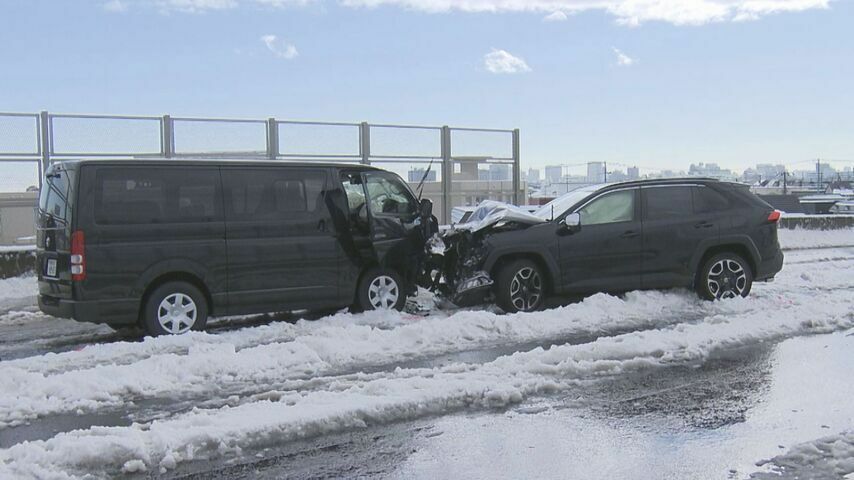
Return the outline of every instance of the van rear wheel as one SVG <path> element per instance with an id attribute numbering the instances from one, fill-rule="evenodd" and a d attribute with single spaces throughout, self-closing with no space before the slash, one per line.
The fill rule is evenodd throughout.
<path id="1" fill-rule="evenodd" d="M 165 283 L 154 289 L 149 296 L 146 302 L 143 314 L 143 325 L 149 334 L 153 336 L 166 335 L 178 335 L 186 333 L 192 330 L 204 330 L 207 321 L 208 309 L 205 297 L 199 289 L 190 283 L 178 281 Z"/>

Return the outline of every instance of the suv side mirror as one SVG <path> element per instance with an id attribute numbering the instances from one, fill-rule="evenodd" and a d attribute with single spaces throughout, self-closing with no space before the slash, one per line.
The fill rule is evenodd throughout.
<path id="1" fill-rule="evenodd" d="M 570 214 L 565 217 L 560 221 L 560 225 L 562 229 L 571 233 L 578 232 L 581 228 L 581 217 L 579 213 L 575 212 Z"/>
<path id="2" fill-rule="evenodd" d="M 432 200 L 426 199 L 421 199 L 420 204 L 420 214 L 423 219 L 428 219 L 432 216 L 433 204 Z"/>

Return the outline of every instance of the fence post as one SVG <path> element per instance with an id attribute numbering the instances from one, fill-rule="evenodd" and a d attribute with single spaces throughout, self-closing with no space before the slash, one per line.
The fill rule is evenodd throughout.
<path id="1" fill-rule="evenodd" d="M 50 127 L 50 114 L 46 111 L 41 111 L 39 115 L 40 158 L 39 163 L 39 187 L 41 190 L 42 184 L 42 179 L 46 170 L 50 165 L 50 160 L 51 139 L 52 131 Z"/>
<path id="2" fill-rule="evenodd" d="M 174 124 L 170 115 L 163 115 L 161 122 L 161 151 L 165 159 L 166 158 L 172 158 L 174 154 L 174 148 L 175 144 L 174 139 Z"/>
<path id="3" fill-rule="evenodd" d="M 447 224 L 451 223 L 451 213 L 452 207 L 451 203 L 452 191 L 453 171 L 451 143 L 451 129 L 447 126 L 443 126 L 441 130 L 442 177 L 442 199 L 443 205 L 441 222 Z"/>
<path id="4" fill-rule="evenodd" d="M 512 133 L 513 172 L 512 182 L 514 205 L 520 205 L 520 200 L 519 196 L 521 187 L 520 149 L 520 129 L 514 129 Z"/>
<path id="5" fill-rule="evenodd" d="M 279 144 L 278 125 L 276 120 L 273 116 L 267 119 L 267 157 L 272 160 L 278 159 L 279 151 Z"/>
<path id="6" fill-rule="evenodd" d="M 366 122 L 362 122 L 360 125 L 360 145 L 361 163 L 365 165 L 370 165 L 371 146 L 370 141 L 370 125 Z"/>

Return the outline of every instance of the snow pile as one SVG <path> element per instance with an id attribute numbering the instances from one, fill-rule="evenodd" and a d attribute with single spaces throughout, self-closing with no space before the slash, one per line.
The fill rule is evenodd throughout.
<path id="1" fill-rule="evenodd" d="M 38 286 L 36 276 L 32 275 L 25 275 L 4 279 L 0 279 L 0 300 L 24 298 L 38 295 Z"/>
<path id="2" fill-rule="evenodd" d="M 786 453 L 765 461 L 757 463 L 757 466 L 768 466 L 778 473 L 787 473 L 790 478 L 842 478 L 854 473 L 854 430 L 836 435 L 827 436 L 819 439 L 794 446 Z"/>
<path id="3" fill-rule="evenodd" d="M 781 248 L 785 250 L 796 249 L 819 248 L 843 246 L 854 246 L 854 228 L 830 230 L 814 230 L 797 228 L 795 229 L 778 229 L 778 236 Z"/>
<path id="4" fill-rule="evenodd" d="M 854 317 L 848 299 L 830 295 L 822 302 L 811 302 L 806 296 L 771 310 L 750 310 L 744 313 L 720 313 L 709 316 L 701 322 L 601 338 L 590 343 L 542 348 L 503 357 L 482 365 L 454 364 L 439 368 L 408 369 L 316 379 L 298 390 L 280 390 L 246 398 L 239 406 L 214 409 L 196 409 L 183 415 L 125 427 L 95 427 L 85 430 L 62 433 L 49 440 L 22 443 L 0 452 L 0 476 L 47 477 L 56 473 L 102 470 L 115 475 L 120 471 L 167 470 L 184 461 L 241 453 L 242 449 L 263 447 L 296 439 L 469 407 L 487 408 L 505 406 L 533 395 L 571 388 L 577 381 L 634 370 L 678 364 L 700 363 L 724 350 L 800 335 L 830 332 L 854 327 Z M 741 299 L 723 303 L 737 310 L 752 300 Z"/>

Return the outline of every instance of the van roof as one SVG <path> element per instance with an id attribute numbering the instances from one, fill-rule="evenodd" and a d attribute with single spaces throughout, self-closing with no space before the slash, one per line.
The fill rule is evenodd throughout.
<path id="1" fill-rule="evenodd" d="M 74 159 L 60 161 L 56 164 L 69 165 L 73 168 L 79 165 L 189 165 L 214 165 L 221 166 L 225 165 L 256 166 L 303 166 L 333 168 L 352 168 L 370 170 L 382 170 L 373 166 L 354 163 L 319 161 L 300 159 L 289 160 L 279 159 L 274 160 L 266 159 L 203 158 L 190 158 L 180 157 L 178 158 L 96 158 Z"/>

